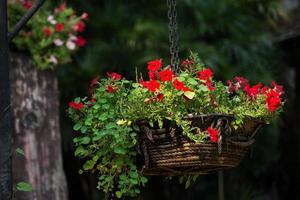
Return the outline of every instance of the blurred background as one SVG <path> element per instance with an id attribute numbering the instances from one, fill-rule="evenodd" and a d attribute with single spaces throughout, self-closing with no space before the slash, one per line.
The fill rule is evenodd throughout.
<path id="1" fill-rule="evenodd" d="M 223 179 L 219 179 L 217 173 L 201 176 L 196 184 L 186 190 L 177 180 L 169 181 L 159 177 L 151 178 L 146 188 L 142 190 L 141 196 L 135 199 L 146 200 L 160 199 L 165 200 L 190 200 L 195 199 L 216 200 L 267 200 L 300 199 L 300 133 L 298 129 L 300 108 L 298 104 L 300 95 L 300 69 L 300 23 L 299 19 L 300 0 L 177 0 L 178 13 L 180 57 L 185 58 L 191 50 L 198 53 L 205 63 L 209 65 L 215 72 L 218 79 L 225 81 L 237 75 L 242 75 L 250 79 L 253 84 L 257 82 L 269 83 L 273 80 L 285 86 L 287 100 L 284 113 L 273 123 L 264 127 L 260 132 L 254 145 L 238 167 L 224 172 Z M 146 68 L 147 61 L 157 58 L 163 58 L 166 64 L 169 59 L 168 22 L 166 1 L 158 0 L 84 0 L 67 1 L 67 6 L 71 6 L 79 13 L 85 12 L 89 13 L 89 19 L 84 36 L 87 40 L 86 46 L 73 56 L 73 62 L 60 67 L 56 71 L 58 79 L 60 110 L 60 123 L 63 167 L 67 184 L 66 188 L 70 200 L 94 200 L 103 199 L 104 195 L 96 189 L 97 181 L 93 174 L 78 175 L 81 163 L 73 154 L 72 138 L 74 134 L 72 130 L 73 125 L 66 115 L 68 104 L 74 97 L 87 95 L 89 81 L 98 75 L 102 78 L 108 70 L 123 74 L 128 79 L 135 79 L 135 67 L 142 71 Z M 62 1 L 52 0 L 50 7 L 59 5 Z M 224 194 L 219 187 L 220 183 L 224 188 Z"/>

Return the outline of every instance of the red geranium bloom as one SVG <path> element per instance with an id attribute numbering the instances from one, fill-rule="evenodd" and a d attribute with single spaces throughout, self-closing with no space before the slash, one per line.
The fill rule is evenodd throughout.
<path id="1" fill-rule="evenodd" d="M 184 83 L 176 79 L 173 81 L 173 86 L 174 86 L 176 90 L 180 91 L 184 89 L 185 87 L 184 88 Z"/>
<path id="2" fill-rule="evenodd" d="M 215 88 L 211 80 L 207 80 L 209 81 L 205 81 L 207 82 L 205 83 L 207 88 L 211 91 L 215 89 Z"/>
<path id="3" fill-rule="evenodd" d="M 155 74 L 156 73 L 158 72 L 153 71 L 149 71 L 148 73 L 150 81 L 151 80 L 157 80 L 157 78 Z"/>
<path id="4" fill-rule="evenodd" d="M 209 127 L 208 127 L 207 131 L 210 137 L 210 141 L 214 143 L 217 143 L 219 136 L 219 134 L 217 130 L 213 128 Z"/>
<path id="5" fill-rule="evenodd" d="M 281 101 L 280 94 L 277 92 L 273 90 L 269 90 L 271 91 L 266 94 L 266 103 L 270 112 L 272 112 L 276 111 L 279 106 L 281 105 Z"/>
<path id="6" fill-rule="evenodd" d="M 52 35 L 52 31 L 50 27 L 44 27 L 43 30 L 43 34 L 48 37 L 50 37 Z"/>
<path id="7" fill-rule="evenodd" d="M 249 84 L 245 86 L 244 90 L 251 99 L 255 99 L 259 93 L 261 88 L 263 85 L 260 83 L 257 84 L 252 87 L 251 88 Z"/>
<path id="8" fill-rule="evenodd" d="M 115 91 L 113 87 L 110 85 L 108 85 L 106 91 L 109 93 L 113 93 Z"/>
<path id="9" fill-rule="evenodd" d="M 100 78 L 100 76 L 95 77 L 92 81 L 91 81 L 89 86 L 91 87 L 95 86 L 98 82 Z"/>
<path id="10" fill-rule="evenodd" d="M 149 91 L 154 92 L 157 90 L 159 90 L 160 86 L 160 83 L 155 80 L 151 80 L 147 82 L 143 82 L 142 85 L 148 89 Z"/>
<path id="11" fill-rule="evenodd" d="M 158 101 L 163 101 L 164 97 L 164 94 L 158 94 L 156 97 Z"/>
<path id="12" fill-rule="evenodd" d="M 90 98 L 90 100 L 88 102 L 88 106 L 92 106 L 95 101 L 96 103 L 96 98 Z"/>
<path id="13" fill-rule="evenodd" d="M 78 23 L 73 26 L 75 27 L 73 27 L 75 31 L 79 32 L 83 32 L 85 28 L 85 23 L 83 21 L 79 21 Z"/>
<path id="14" fill-rule="evenodd" d="M 213 73 L 210 68 L 207 68 L 199 72 L 199 77 L 198 77 L 200 80 L 209 81 L 213 75 Z"/>
<path id="15" fill-rule="evenodd" d="M 57 23 L 56 25 L 55 23 L 55 28 L 56 32 L 62 32 L 64 28 L 64 24 L 62 23 Z"/>
<path id="16" fill-rule="evenodd" d="M 69 103 L 69 107 L 75 109 L 75 110 L 79 110 L 83 108 L 84 106 L 85 105 L 81 102 L 77 103 L 72 101 L 72 102 Z"/>
<path id="17" fill-rule="evenodd" d="M 159 71 L 160 79 L 162 82 L 171 81 L 173 77 L 173 72 L 169 69 L 165 69 L 167 70 L 164 70 L 160 72 Z"/>
<path id="18" fill-rule="evenodd" d="M 234 78 L 236 82 L 235 86 L 236 84 L 237 90 L 241 88 L 244 88 L 249 82 L 249 80 L 245 78 L 240 76 L 237 76 Z"/>
<path id="19" fill-rule="evenodd" d="M 278 85 L 275 81 L 272 81 L 271 85 L 273 88 L 273 90 L 277 92 L 278 94 L 279 92 L 279 95 L 283 94 L 283 86 L 282 85 Z"/>
<path id="20" fill-rule="evenodd" d="M 162 65 L 162 59 L 158 59 L 148 62 L 147 70 L 148 69 L 150 71 L 156 71 L 160 69 Z"/>
<path id="21" fill-rule="evenodd" d="M 107 76 L 114 80 L 120 80 L 122 77 L 123 76 L 119 74 L 114 72 L 107 72 Z"/>
<path id="22" fill-rule="evenodd" d="M 75 43 L 80 47 L 81 47 L 85 46 L 86 42 L 86 41 L 83 37 L 79 36 L 77 38 L 76 36 Z"/>

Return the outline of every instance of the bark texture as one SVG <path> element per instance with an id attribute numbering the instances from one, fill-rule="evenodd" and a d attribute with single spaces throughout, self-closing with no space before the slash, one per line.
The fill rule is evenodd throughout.
<path id="1" fill-rule="evenodd" d="M 58 86 L 56 73 L 52 70 L 40 71 L 32 64 L 29 57 L 23 54 L 11 54 L 11 101 L 14 120 L 13 149 L 22 148 L 25 152 L 25 157 L 15 154 L 13 156 L 13 178 L 15 185 L 17 182 L 24 181 L 30 183 L 33 188 L 33 192 L 23 192 L 15 191 L 14 196 L 16 200 L 68 200 L 67 187 L 65 175 L 63 169 L 60 128 L 59 123 L 59 109 Z"/>

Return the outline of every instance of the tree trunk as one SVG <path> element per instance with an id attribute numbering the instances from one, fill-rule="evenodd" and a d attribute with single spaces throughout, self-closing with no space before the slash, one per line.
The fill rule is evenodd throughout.
<path id="1" fill-rule="evenodd" d="M 13 178 L 15 185 L 17 182 L 24 181 L 30 183 L 33 188 L 33 192 L 23 192 L 15 191 L 14 197 L 18 200 L 68 200 L 66 179 L 63 169 L 60 128 L 59 123 L 59 109 L 58 86 L 56 73 L 52 70 L 40 71 L 32 64 L 29 57 L 23 54 L 11 54 L 11 96 L 14 121 L 13 148 L 22 148 L 25 152 L 25 157 L 15 154 L 13 156 Z"/>

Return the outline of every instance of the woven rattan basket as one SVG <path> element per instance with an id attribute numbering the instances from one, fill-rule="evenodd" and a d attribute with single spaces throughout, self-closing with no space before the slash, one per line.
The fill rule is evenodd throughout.
<path id="1" fill-rule="evenodd" d="M 247 118 L 243 126 L 235 131 L 230 124 L 234 118 L 232 115 L 210 114 L 211 115 L 191 116 L 186 118 L 192 122 L 192 127 L 204 131 L 210 126 L 218 129 L 223 139 L 216 143 L 212 143 L 208 141 L 204 143 L 196 143 L 190 140 L 182 134 L 182 130 L 179 128 L 166 123 L 165 127 L 161 129 L 156 127 L 152 128 L 145 122 L 140 122 L 139 124 L 141 132 L 139 139 L 138 151 L 141 155 L 138 159 L 138 163 L 143 163 L 140 165 L 141 173 L 145 175 L 161 175 L 166 176 L 210 173 L 218 170 L 230 168 L 237 166 L 240 162 L 241 158 L 245 155 L 250 145 L 254 142 L 254 138 L 258 130 L 261 126 L 262 122 L 251 118 Z"/>

